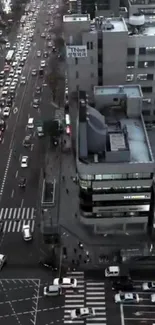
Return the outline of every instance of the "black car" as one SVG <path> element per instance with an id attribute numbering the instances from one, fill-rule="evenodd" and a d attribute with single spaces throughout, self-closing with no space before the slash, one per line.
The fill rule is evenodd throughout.
<path id="1" fill-rule="evenodd" d="M 5 131 L 6 126 L 6 122 L 2 119 L 0 119 L 0 131 Z"/>
<path id="2" fill-rule="evenodd" d="M 133 283 L 131 279 L 127 279 L 129 280 L 117 280 L 112 283 L 112 290 L 119 291 L 127 291 L 129 292 L 134 290 L 134 288 Z"/>
<path id="3" fill-rule="evenodd" d="M 21 177 L 19 181 L 18 187 L 19 186 L 21 188 L 25 188 L 26 186 L 26 178 L 25 177 Z"/>
<path id="4" fill-rule="evenodd" d="M 26 147 L 30 147 L 31 145 L 31 135 L 26 135 L 23 141 L 23 146 Z"/>
<path id="5" fill-rule="evenodd" d="M 6 104 L 8 107 L 12 107 L 13 99 L 10 97 L 9 96 L 6 100 Z"/>
<path id="6" fill-rule="evenodd" d="M 39 70 L 39 76 L 42 77 L 44 76 L 44 70 L 45 69 L 41 68 Z"/>

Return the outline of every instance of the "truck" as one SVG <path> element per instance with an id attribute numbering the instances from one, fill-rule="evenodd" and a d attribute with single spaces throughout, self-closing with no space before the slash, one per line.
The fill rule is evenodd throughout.
<path id="1" fill-rule="evenodd" d="M 36 128 L 38 137 L 43 137 L 44 136 L 44 132 L 43 123 L 42 121 L 38 121 L 37 124 Z"/>

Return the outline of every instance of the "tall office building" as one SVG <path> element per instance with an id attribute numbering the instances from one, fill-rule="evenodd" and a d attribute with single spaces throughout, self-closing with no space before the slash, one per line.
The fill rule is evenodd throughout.
<path id="1" fill-rule="evenodd" d="M 85 98 L 79 98 L 79 114 L 77 126 L 77 145 L 76 149 L 77 155 L 76 161 L 79 180 L 80 219 L 83 224 L 91 228 L 96 234 L 113 235 L 122 235 L 135 236 L 148 234 L 150 235 L 154 226 L 154 204 L 153 185 L 154 169 L 155 165 L 142 113 L 143 97 L 140 85 L 125 85 L 123 86 L 98 86 L 94 87 L 94 107 L 87 105 Z"/>
<path id="2" fill-rule="evenodd" d="M 106 19 L 99 17 L 92 21 L 89 15 L 69 15 L 63 17 L 64 25 L 64 32 L 66 43 L 66 65 L 68 77 L 68 86 L 70 95 L 80 89 L 86 91 L 90 98 L 94 96 L 94 86 L 99 86 L 127 84 L 128 85 L 136 83 L 141 85 L 143 96 L 143 105 L 142 110 L 145 121 L 155 121 L 155 44 L 155 18 L 145 16 L 141 14 L 130 15 L 129 19 L 120 18 L 110 18 Z"/>

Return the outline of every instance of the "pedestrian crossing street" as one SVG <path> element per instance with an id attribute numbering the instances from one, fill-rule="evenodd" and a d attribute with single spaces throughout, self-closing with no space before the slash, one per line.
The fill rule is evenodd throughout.
<path id="1" fill-rule="evenodd" d="M 65 290 L 65 296 L 64 319 L 64 324 L 68 324 L 72 323 L 74 324 L 97 325 L 106 325 L 106 313 L 105 294 L 105 290 L 104 281 L 89 280 L 85 280 L 84 277 L 84 272 L 78 272 L 74 271 L 72 272 L 67 272 L 67 277 L 72 277 L 77 279 L 77 290 L 69 289 Z M 70 316 L 70 312 L 76 308 L 81 308 L 84 307 L 91 307 L 95 308 L 95 313 L 96 313 L 95 317 L 91 318 L 74 320 L 71 320 Z"/>
<path id="2" fill-rule="evenodd" d="M 23 225 L 28 224 L 30 227 L 31 232 L 34 232 L 35 222 L 35 209 L 33 208 L 28 208 L 30 207 L 26 208 L 1 208 L 0 211 L 0 223 L 2 226 L 2 232 L 21 232 L 23 227 Z"/>

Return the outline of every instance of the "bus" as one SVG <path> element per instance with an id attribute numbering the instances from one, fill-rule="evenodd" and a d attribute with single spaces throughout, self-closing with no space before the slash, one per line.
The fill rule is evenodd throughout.
<path id="1" fill-rule="evenodd" d="M 12 61 L 14 53 L 14 50 L 9 50 L 6 56 L 5 62 L 6 61 L 8 63 L 10 63 Z"/>

